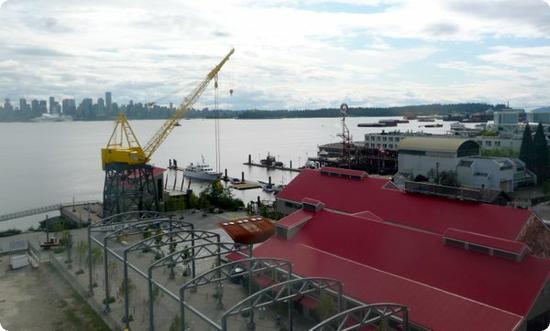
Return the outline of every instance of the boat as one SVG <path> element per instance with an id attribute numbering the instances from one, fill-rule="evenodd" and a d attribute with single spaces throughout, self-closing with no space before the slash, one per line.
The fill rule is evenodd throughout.
<path id="1" fill-rule="evenodd" d="M 231 178 L 230 181 L 231 184 L 239 184 L 241 183 L 241 179 L 237 178 Z"/>
<path id="2" fill-rule="evenodd" d="M 40 116 L 41 117 L 32 118 L 31 121 L 34 122 L 64 122 L 73 121 L 72 117 L 68 115 L 64 115 L 52 114 L 45 113 Z"/>
<path id="3" fill-rule="evenodd" d="M 396 122 L 380 122 L 376 123 L 360 123 L 359 122 L 358 127 L 392 127 L 397 126 L 398 123 Z"/>
<path id="4" fill-rule="evenodd" d="M 197 179 L 207 181 L 214 181 L 220 178 L 222 174 L 213 170 L 210 166 L 204 162 L 196 164 L 191 163 L 183 170 L 183 174 L 185 177 Z"/>
<path id="5" fill-rule="evenodd" d="M 419 117 L 418 120 L 418 122 L 435 122 L 435 118 L 431 117 Z"/>
<path id="6" fill-rule="evenodd" d="M 178 127 L 182 125 L 178 122 L 180 121 L 176 122 L 176 124 L 174 126 Z"/>
<path id="7" fill-rule="evenodd" d="M 466 129 L 466 126 L 463 124 L 459 122 L 455 122 L 455 123 L 450 124 L 450 127 L 451 131 L 462 131 Z"/>
<path id="8" fill-rule="evenodd" d="M 436 128 L 443 127 L 443 124 L 438 123 L 436 124 L 430 124 L 424 125 L 424 127 L 429 128 Z"/>
<path id="9" fill-rule="evenodd" d="M 283 165 L 283 163 L 279 161 L 276 161 L 275 156 L 271 156 L 268 152 L 266 159 L 264 159 L 260 160 L 261 165 L 269 167 L 282 167 Z"/>
<path id="10" fill-rule="evenodd" d="M 272 193 L 274 192 L 274 188 L 273 185 L 263 185 L 262 188 L 263 191 L 267 193 Z"/>

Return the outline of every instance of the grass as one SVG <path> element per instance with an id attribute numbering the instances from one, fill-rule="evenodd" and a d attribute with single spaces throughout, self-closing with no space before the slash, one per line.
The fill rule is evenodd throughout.
<path id="1" fill-rule="evenodd" d="M 72 327 L 71 329 L 77 330 L 104 331 L 112 331 L 108 326 L 81 295 L 71 287 L 68 285 L 71 293 L 72 293 L 70 298 L 62 300 L 59 305 L 63 310 L 66 320 Z M 49 263 L 48 264 L 48 269 L 61 279 L 58 280 L 65 282 L 59 270 Z"/>

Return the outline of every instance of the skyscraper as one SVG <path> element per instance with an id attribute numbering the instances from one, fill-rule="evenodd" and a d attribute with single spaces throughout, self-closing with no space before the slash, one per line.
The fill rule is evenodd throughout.
<path id="1" fill-rule="evenodd" d="M 52 96 L 50 96 L 49 99 L 49 110 L 50 114 L 56 113 L 55 112 L 55 98 Z"/>
<path id="2" fill-rule="evenodd" d="M 40 108 L 39 101 L 35 99 L 34 98 L 31 102 L 31 110 L 33 114 L 39 114 L 40 112 Z"/>
<path id="3" fill-rule="evenodd" d="M 45 100 L 40 100 L 39 103 L 39 107 L 40 113 L 47 113 L 47 101 Z"/>
<path id="4" fill-rule="evenodd" d="M 76 114 L 76 104 L 74 99 L 63 99 L 62 102 L 62 111 L 64 115 L 68 115 L 72 116 Z"/>
<path id="5" fill-rule="evenodd" d="M 25 112 L 28 111 L 28 106 L 27 102 L 25 98 L 20 98 L 19 103 L 19 109 L 21 112 Z"/>
<path id="6" fill-rule="evenodd" d="M 112 96 L 111 92 L 106 92 L 105 95 L 105 103 L 107 111 L 110 112 L 112 111 Z"/>

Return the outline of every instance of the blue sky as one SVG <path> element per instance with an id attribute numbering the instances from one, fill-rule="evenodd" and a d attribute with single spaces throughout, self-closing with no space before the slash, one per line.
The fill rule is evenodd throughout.
<path id="1" fill-rule="evenodd" d="M 204 1 L 88 0 L 74 1 L 52 0 L 0 0 L 0 97 L 17 98 L 75 97 L 78 101 L 85 96 L 100 97 L 107 90 L 112 91 L 115 101 L 126 103 L 130 99 L 143 102 L 160 99 L 160 103 L 179 102 L 186 93 L 170 94 L 175 90 L 188 91 L 233 46 L 236 52 L 220 76 L 220 99 L 224 109 L 298 109 L 336 106 L 343 102 L 356 106 L 386 106 L 431 103 L 472 102 L 504 103 L 509 101 L 513 106 L 530 108 L 550 104 L 550 0 L 426 0 L 422 1 L 392 0 L 278 0 L 256 1 L 246 0 Z M 212 107 L 214 98 L 212 89 L 208 89 L 197 105 Z M 227 92 L 230 88 L 236 92 L 231 96 Z"/>

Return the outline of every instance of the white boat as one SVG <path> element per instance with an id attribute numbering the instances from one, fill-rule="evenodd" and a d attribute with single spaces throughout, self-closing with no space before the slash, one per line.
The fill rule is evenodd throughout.
<path id="1" fill-rule="evenodd" d="M 73 121 L 73 119 L 71 116 L 67 115 L 51 114 L 45 113 L 38 117 L 31 119 L 32 122 L 62 122 Z"/>
<path id="2" fill-rule="evenodd" d="M 213 170 L 209 165 L 204 163 L 194 164 L 192 163 L 186 167 L 183 171 L 183 175 L 186 177 L 191 178 L 207 181 L 214 181 L 220 178 L 222 174 Z"/>

